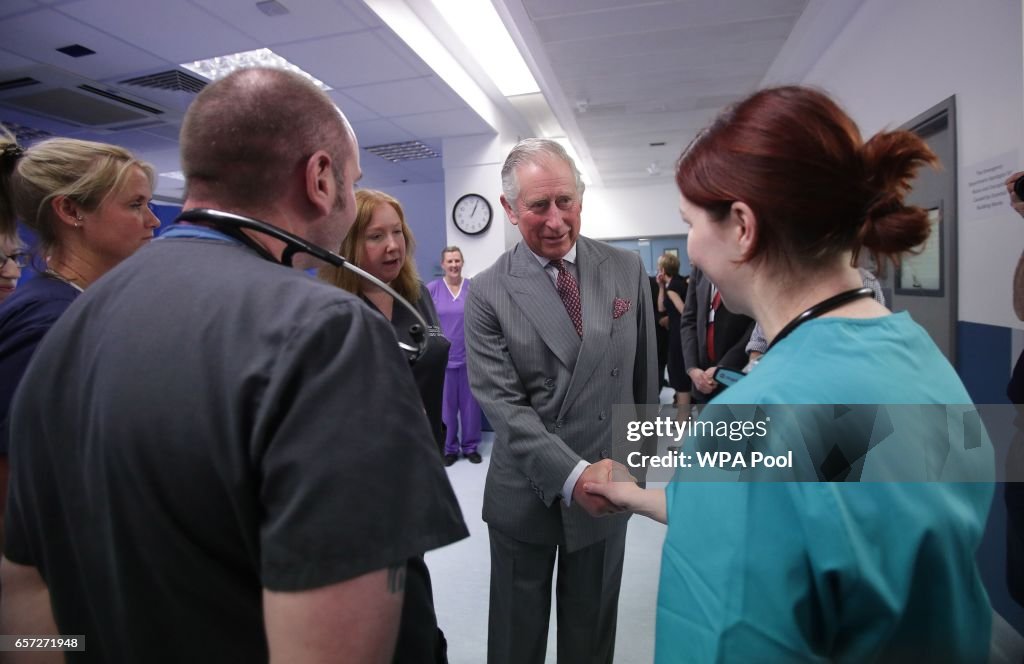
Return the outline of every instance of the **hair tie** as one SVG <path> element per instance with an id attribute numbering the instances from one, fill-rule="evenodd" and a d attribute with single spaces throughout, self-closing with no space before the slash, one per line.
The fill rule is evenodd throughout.
<path id="1" fill-rule="evenodd" d="M 25 152 L 23 148 L 16 144 L 12 143 L 4 147 L 1 153 L 4 159 L 12 161 L 12 162 L 18 160 Z"/>

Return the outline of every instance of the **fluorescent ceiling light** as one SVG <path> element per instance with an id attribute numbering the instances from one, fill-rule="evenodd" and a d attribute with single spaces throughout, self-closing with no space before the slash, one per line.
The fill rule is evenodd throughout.
<path id="1" fill-rule="evenodd" d="M 497 13 L 489 0 L 431 0 L 434 5 L 504 96 L 510 96 L 540 92 L 538 85 Z"/>
<path id="2" fill-rule="evenodd" d="M 168 172 L 160 173 L 159 176 L 174 180 L 185 181 L 185 177 L 182 171 L 177 170 Z"/>
<path id="3" fill-rule="evenodd" d="M 320 89 L 326 91 L 332 89 L 318 79 L 266 48 L 231 54 L 193 62 L 180 64 L 180 66 L 210 80 L 221 78 L 238 69 L 249 67 L 266 67 L 282 69 L 294 72 L 306 78 L 315 84 Z"/>

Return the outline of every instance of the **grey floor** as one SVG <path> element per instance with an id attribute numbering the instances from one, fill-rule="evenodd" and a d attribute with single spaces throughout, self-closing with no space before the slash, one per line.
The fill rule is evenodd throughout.
<path id="1" fill-rule="evenodd" d="M 480 450 L 484 460 L 482 464 L 474 465 L 463 459 L 447 469 L 470 532 L 470 537 L 447 547 L 427 554 L 426 560 L 431 572 L 438 620 L 448 639 L 450 664 L 483 664 L 486 660 L 487 624 L 489 584 L 489 548 L 486 524 L 481 519 L 483 489 L 494 435 L 486 432 Z M 620 664 L 650 664 L 653 660 L 654 620 L 661 551 L 665 530 L 664 526 L 643 517 L 633 516 L 628 527 L 623 577 L 620 595 L 615 663 Z M 556 628 L 553 609 L 548 638 L 547 662 L 554 664 Z"/>

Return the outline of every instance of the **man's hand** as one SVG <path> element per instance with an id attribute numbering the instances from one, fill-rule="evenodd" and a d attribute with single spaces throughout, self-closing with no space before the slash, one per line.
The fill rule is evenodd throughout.
<path id="1" fill-rule="evenodd" d="M 572 501 L 577 503 L 592 516 L 598 517 L 623 511 L 622 509 L 602 496 L 595 493 L 589 493 L 584 490 L 585 486 L 605 483 L 615 481 L 615 478 L 621 478 L 621 471 L 617 472 L 615 468 L 616 463 L 609 459 L 604 459 L 598 462 L 590 464 L 578 478 L 573 490 Z"/>
<path id="2" fill-rule="evenodd" d="M 581 485 L 584 491 L 592 496 L 601 496 L 608 500 L 617 511 L 630 511 L 634 508 L 637 492 L 643 492 L 636 483 L 636 478 L 630 473 L 628 468 L 620 463 L 609 460 L 604 460 L 610 462 L 612 466 L 608 480 L 603 482 L 585 482 Z"/>
<path id="3" fill-rule="evenodd" d="M 588 483 L 583 487 L 586 492 L 602 496 L 611 502 L 622 511 L 628 511 L 644 515 L 663 524 L 667 523 L 667 510 L 664 490 L 646 490 L 640 488 L 625 466 L 615 462 L 611 481 L 603 483 Z"/>
<path id="4" fill-rule="evenodd" d="M 1024 171 L 1018 171 L 1009 177 L 1005 182 L 1006 187 L 1010 197 L 1012 207 L 1018 214 L 1024 217 L 1024 201 L 1014 193 L 1013 186 L 1017 179 L 1024 177 Z"/>
<path id="5" fill-rule="evenodd" d="M 707 370 L 702 370 L 696 367 L 688 370 L 688 374 L 697 390 L 704 394 L 711 394 L 718 384 L 710 377 L 714 373 L 715 366 Z"/>

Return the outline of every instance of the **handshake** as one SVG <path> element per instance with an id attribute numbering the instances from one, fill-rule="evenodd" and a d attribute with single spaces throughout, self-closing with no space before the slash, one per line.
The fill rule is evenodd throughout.
<path id="1" fill-rule="evenodd" d="M 572 500 L 586 510 L 591 516 L 598 517 L 634 510 L 635 503 L 644 492 L 637 484 L 636 478 L 632 476 L 626 466 L 610 459 L 603 459 L 588 466 L 578 479 L 573 490 Z"/>

